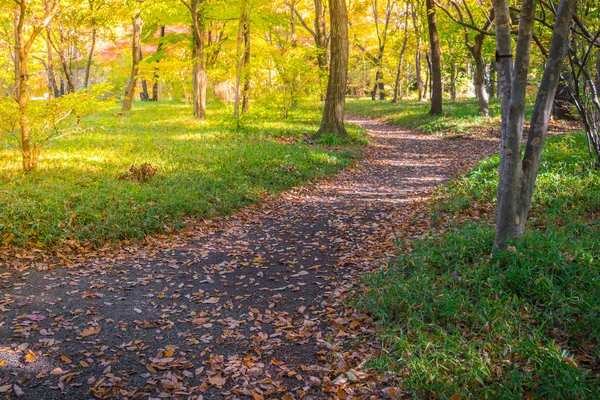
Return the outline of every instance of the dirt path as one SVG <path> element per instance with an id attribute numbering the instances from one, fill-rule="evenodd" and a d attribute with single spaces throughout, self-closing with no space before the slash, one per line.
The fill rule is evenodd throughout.
<path id="1" fill-rule="evenodd" d="M 170 250 L 143 250 L 135 258 L 100 259 L 77 268 L 30 269 L 17 271 L 9 266 L 0 267 L 0 395 L 19 395 L 25 399 L 139 398 L 288 398 L 326 398 L 351 381 L 366 379 L 357 366 L 366 356 L 351 346 L 355 337 L 369 333 L 365 317 L 339 304 L 353 279 L 393 253 L 396 235 L 416 201 L 423 198 L 434 187 L 498 147 L 495 140 L 442 140 L 354 116 L 348 119 L 365 127 L 372 139 L 364 161 L 329 180 L 285 193 L 282 197 L 177 235 Z"/>

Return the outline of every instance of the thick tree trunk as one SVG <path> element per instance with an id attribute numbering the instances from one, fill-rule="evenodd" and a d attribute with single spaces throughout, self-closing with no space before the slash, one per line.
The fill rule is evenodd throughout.
<path id="1" fill-rule="evenodd" d="M 133 31 L 132 42 L 132 68 L 129 81 L 125 91 L 125 95 L 122 102 L 122 111 L 124 112 L 131 111 L 135 94 L 139 73 L 139 66 L 141 59 L 141 32 L 143 23 L 142 23 L 140 11 L 138 10 L 135 16 L 132 20 Z"/>
<path id="2" fill-rule="evenodd" d="M 428 22 L 431 60 L 431 105 L 430 114 L 435 115 L 442 114 L 442 91 L 441 68 L 441 53 L 437 29 L 437 22 L 434 1 L 432 0 L 426 0 L 427 18 Z"/>
<path id="3" fill-rule="evenodd" d="M 316 136 L 327 134 L 342 136 L 347 135 L 344 125 L 344 116 L 346 85 L 347 79 L 349 42 L 348 37 L 348 17 L 345 0 L 329 0 L 329 7 L 331 26 L 331 60 L 327 90 L 324 109 L 321 124 Z"/>
<path id="4" fill-rule="evenodd" d="M 502 138 L 501 163 L 499 174 L 498 197 L 495 246 L 497 250 L 506 249 L 506 240 L 523 236 L 525 224 L 530 208 L 553 101 L 567 49 L 570 25 L 576 3 L 576 0 L 562 0 L 557 10 L 548 59 L 536 99 L 530 126 L 525 153 L 521 160 L 521 134 L 523 127 L 526 89 L 536 0 L 525 0 L 522 5 L 512 86 L 510 94 L 510 105 L 508 109 L 508 120 Z M 497 44 L 497 51 L 499 60 L 508 54 L 500 52 L 506 50 Z M 508 4 L 499 4 L 503 10 L 508 9 Z M 510 25 L 502 29 L 510 30 Z M 497 0 L 506 3 L 506 0 Z"/>

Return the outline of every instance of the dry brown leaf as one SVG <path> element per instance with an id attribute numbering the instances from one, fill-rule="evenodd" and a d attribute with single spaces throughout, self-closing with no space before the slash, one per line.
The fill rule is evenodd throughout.
<path id="1" fill-rule="evenodd" d="M 222 388 L 225 383 L 226 383 L 227 379 L 227 378 L 222 377 L 219 375 L 215 375 L 213 376 L 208 378 L 208 382 L 212 385 L 218 388 Z"/>
<path id="2" fill-rule="evenodd" d="M 86 337 L 98 334 L 101 330 L 101 327 L 97 326 L 99 327 L 93 327 L 84 329 L 80 334 L 80 336 L 85 337 Z"/>

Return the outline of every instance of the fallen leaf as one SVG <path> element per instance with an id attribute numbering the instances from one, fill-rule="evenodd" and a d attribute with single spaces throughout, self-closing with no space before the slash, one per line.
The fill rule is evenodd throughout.
<path id="1" fill-rule="evenodd" d="M 221 388 L 223 387 L 227 380 L 227 378 L 224 378 L 219 375 L 215 375 L 213 376 L 208 378 L 208 382 L 212 385 L 220 389 Z"/>
<path id="2" fill-rule="evenodd" d="M 99 327 L 93 327 L 84 329 L 80 334 L 83 338 L 84 337 L 90 336 L 98 334 L 101 330 L 101 327 L 97 326 Z"/>
<path id="3" fill-rule="evenodd" d="M 27 354 L 25 356 L 25 362 L 28 363 L 32 363 L 36 361 L 37 359 L 37 357 L 33 351 L 29 350 Z"/>

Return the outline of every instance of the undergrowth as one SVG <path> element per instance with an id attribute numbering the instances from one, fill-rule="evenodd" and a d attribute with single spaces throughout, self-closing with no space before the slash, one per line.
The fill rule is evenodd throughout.
<path id="1" fill-rule="evenodd" d="M 232 110 L 221 105 L 210 105 L 206 121 L 195 120 L 190 115 L 190 107 L 184 103 L 160 102 L 156 103 L 136 103 L 133 113 L 122 116 L 117 108 L 95 114 L 87 120 L 84 133 L 62 138 L 50 143 L 42 156 L 38 171 L 26 174 L 21 171 L 18 151 L 0 142 L 0 245 L 45 248 L 57 246 L 68 240 L 87 245 L 103 245 L 106 241 L 140 239 L 149 234 L 183 227 L 187 217 L 208 217 L 226 214 L 278 192 L 333 173 L 355 161 L 360 155 L 360 144 L 366 140 L 358 127 L 348 126 L 352 140 L 337 143 L 310 144 L 304 139 L 317 131 L 321 113 L 318 107 L 296 109 L 287 120 L 281 120 L 274 110 L 257 107 L 244 117 L 238 130 L 238 122 L 229 116 Z M 150 165 L 153 176 L 143 179 L 124 179 L 129 172 L 144 165 Z"/>
<path id="2" fill-rule="evenodd" d="M 406 389 L 416 398 L 448 398 L 459 394 L 460 398 L 559 399 L 593 399 L 600 393 L 600 255 L 600 171 L 594 169 L 586 150 L 585 137 L 581 134 L 549 138 L 545 149 L 529 224 L 524 240 L 512 243 L 511 252 L 494 256 L 491 252 L 494 232 L 493 219 L 493 204 L 497 182 L 498 157 L 484 161 L 470 173 L 439 191 L 431 211 L 435 226 L 425 238 L 405 243 L 402 254 L 384 269 L 365 278 L 366 295 L 358 300 L 359 306 L 371 312 L 379 325 L 384 346 L 384 354 L 372 362 L 372 366 L 384 372 L 391 370 L 400 374 Z"/>

